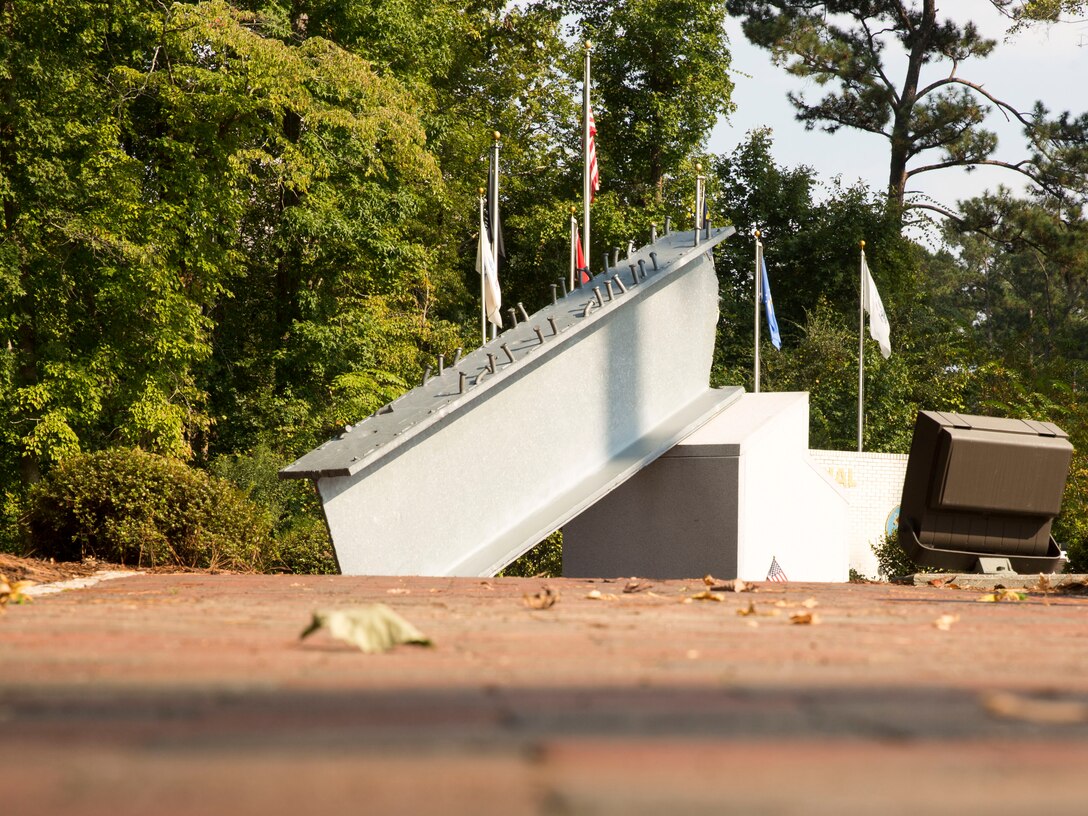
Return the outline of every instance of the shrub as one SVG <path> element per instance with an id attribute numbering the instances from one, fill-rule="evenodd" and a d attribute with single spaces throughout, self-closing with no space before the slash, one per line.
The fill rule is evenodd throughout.
<path id="1" fill-rule="evenodd" d="M 558 530 L 540 542 L 501 571 L 499 575 L 505 577 L 560 577 L 562 573 L 562 531 Z"/>
<path id="2" fill-rule="evenodd" d="M 25 547 L 19 524 L 19 520 L 23 513 L 23 497 L 11 491 L 2 491 L 0 495 L 0 553 L 19 555 L 23 554 Z"/>
<path id="3" fill-rule="evenodd" d="M 73 561 L 90 556 L 104 560 L 140 566 L 171 565 L 251 571 L 265 568 L 270 541 L 271 519 L 232 484 L 176 460 L 134 449 L 116 449 L 67 458 L 29 491 L 25 520 L 30 546 L 35 555 Z"/>
<path id="4" fill-rule="evenodd" d="M 890 579 L 920 572 L 933 571 L 920 568 L 914 564 L 900 545 L 898 531 L 894 531 L 891 535 L 883 535 L 878 542 L 872 545 L 872 550 L 877 558 L 879 574 L 886 579 Z"/>
<path id="5" fill-rule="evenodd" d="M 1079 449 L 1075 451 L 1067 481 L 1061 512 L 1053 525 L 1052 534 L 1066 552 L 1069 559 L 1067 571 L 1075 573 L 1088 573 L 1088 452 Z"/>
<path id="6" fill-rule="evenodd" d="M 234 484 L 268 514 L 273 524 L 272 542 L 265 568 L 270 571 L 283 571 L 301 574 L 335 574 L 339 571 L 319 501 L 312 484 L 308 481 L 278 479 L 277 472 L 287 462 L 266 445 L 259 445 L 247 453 L 216 457 L 211 466 L 212 473 Z"/>

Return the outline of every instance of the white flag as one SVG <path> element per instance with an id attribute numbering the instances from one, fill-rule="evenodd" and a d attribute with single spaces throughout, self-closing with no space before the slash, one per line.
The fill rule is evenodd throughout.
<path id="1" fill-rule="evenodd" d="M 476 263 L 476 269 L 483 277 L 483 293 L 486 318 L 497 327 L 502 327 L 501 306 L 502 302 L 498 279 L 498 274 L 492 248 L 489 244 L 485 221 L 481 214 L 480 233 Z"/>
<path id="2" fill-rule="evenodd" d="M 870 272 L 863 252 L 862 251 L 861 264 L 864 272 L 865 290 L 862 294 L 862 301 L 865 311 L 870 315 L 870 336 L 878 342 L 882 354 L 886 359 L 890 357 L 891 352 L 890 339 L 890 325 L 880 297 Z"/>

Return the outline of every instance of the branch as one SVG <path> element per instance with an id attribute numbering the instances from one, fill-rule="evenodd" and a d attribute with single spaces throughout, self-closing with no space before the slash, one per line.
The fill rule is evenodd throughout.
<path id="1" fill-rule="evenodd" d="M 898 90 L 894 84 L 885 73 L 878 55 L 878 51 L 875 41 L 875 34 L 870 30 L 866 19 L 862 19 L 860 22 L 868 40 L 869 46 L 869 50 L 874 70 L 891 94 L 894 102 L 894 107 L 898 107 L 900 100 Z"/>
<path id="2" fill-rule="evenodd" d="M 796 115 L 796 119 L 805 123 L 806 129 L 811 130 L 816 127 L 814 120 L 825 120 L 835 123 L 836 127 L 830 129 L 823 127 L 826 132 L 834 132 L 840 127 L 846 127 L 879 135 L 889 139 L 891 135 L 878 126 L 869 124 L 856 120 L 848 120 L 844 114 L 840 115 L 824 101 L 815 105 L 811 105 L 805 102 L 803 97 L 788 91 L 787 98 L 799 111 Z"/>
<path id="3" fill-rule="evenodd" d="M 1026 127 L 1032 127 L 1036 124 L 1034 120 L 1026 116 L 1011 105 L 999 99 L 984 89 L 982 85 L 953 76 L 935 81 L 919 92 L 917 98 L 922 97 L 938 88 L 952 84 L 957 84 L 972 89 L 996 105 L 1009 122 L 1009 113 Z"/>
<path id="4" fill-rule="evenodd" d="M 904 211 L 921 209 L 933 211 L 954 221 L 961 226 L 966 226 L 966 221 L 961 215 L 938 205 L 923 203 L 905 203 L 903 206 Z M 980 232 L 982 230 L 974 230 Z"/>
<path id="5" fill-rule="evenodd" d="M 902 2 L 896 2 L 896 7 L 895 11 L 905 29 L 911 33 L 914 33 L 914 28 L 911 23 L 908 11 Z"/>
<path id="6" fill-rule="evenodd" d="M 975 126 L 970 123 L 964 123 L 956 129 L 955 133 L 943 138 L 914 147 L 909 151 L 912 158 L 922 152 L 943 147 L 954 143 Z M 923 136 L 927 138 L 949 125 L 938 124 L 926 130 L 915 132 L 915 143 L 917 146 Z"/>
<path id="7" fill-rule="evenodd" d="M 1032 165 L 1031 160 L 1024 160 L 1014 163 L 991 159 L 970 160 L 951 160 L 936 163 L 908 170 L 905 175 L 908 179 L 913 176 L 926 172 L 954 167 L 961 167 L 971 165 L 986 165 L 1000 167 L 1019 173 L 1032 181 L 1040 188 L 1049 194 L 1062 200 L 1064 191 L 1060 187 L 1056 188 L 1036 173 L 1023 167 Z"/>
<path id="8" fill-rule="evenodd" d="M 1004 247 L 1012 245 L 1010 240 L 996 235 L 993 231 L 981 226 L 971 226 L 965 217 L 939 205 L 924 203 L 905 203 L 903 209 L 906 211 L 919 209 L 933 211 L 953 221 L 962 228 L 978 234 L 1000 246 Z M 1025 245 L 1045 254 L 1044 248 L 1038 243 L 1028 238 L 1021 232 L 1014 237 Z"/>

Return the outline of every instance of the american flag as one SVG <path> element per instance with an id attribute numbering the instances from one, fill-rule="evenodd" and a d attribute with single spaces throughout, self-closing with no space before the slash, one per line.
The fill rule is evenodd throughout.
<path id="1" fill-rule="evenodd" d="M 774 582 L 787 582 L 788 578 L 774 556 L 772 556 L 772 561 L 767 576 L 766 580 Z"/>
<path id="2" fill-rule="evenodd" d="M 589 134 L 587 151 L 590 177 L 591 201 L 595 200 L 595 195 L 600 186 L 599 171 L 596 154 L 595 145 L 595 139 L 597 131 L 591 107 L 588 111 Z"/>

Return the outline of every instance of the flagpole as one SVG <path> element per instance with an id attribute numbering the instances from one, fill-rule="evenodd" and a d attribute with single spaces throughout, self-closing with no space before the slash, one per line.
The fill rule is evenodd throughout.
<path id="1" fill-rule="evenodd" d="M 859 375 L 857 436 L 858 452 L 863 452 L 864 399 L 864 317 L 866 294 L 866 282 L 864 252 L 865 241 L 861 239 L 860 244 L 861 252 L 860 256 L 859 277 L 860 284 L 859 293 Z"/>
<path id="2" fill-rule="evenodd" d="M 493 132 L 492 165 L 489 181 L 491 185 L 491 210 L 490 214 L 491 234 L 491 246 L 494 262 L 496 277 L 498 273 L 499 243 L 498 199 L 499 193 L 499 154 L 501 134 L 497 130 Z M 492 340 L 497 336 L 497 327 L 492 325 Z"/>
<path id="3" fill-rule="evenodd" d="M 700 240 L 700 233 L 703 228 L 703 213 L 705 198 L 705 177 L 702 173 L 702 167 L 701 163 L 696 163 L 695 168 L 697 173 L 696 180 L 695 212 L 694 225 L 694 245 L 698 247 Z"/>
<path id="4" fill-rule="evenodd" d="M 591 41 L 586 40 L 584 58 L 583 118 L 583 163 L 584 167 L 583 182 L 583 249 L 586 265 L 589 266 L 591 257 L 590 240 L 590 203 L 592 194 L 591 187 L 589 146 L 590 134 L 589 118 L 590 114 L 590 66 L 592 45 Z"/>
<path id="5" fill-rule="evenodd" d="M 481 322 L 482 344 L 486 344 L 487 340 L 487 327 L 485 277 L 481 267 L 480 273 L 481 309 Z M 479 223 L 482 231 L 484 226 L 485 206 L 485 188 L 479 187 Z M 486 236 L 481 236 L 481 241 L 486 240 Z"/>
<path id="6" fill-rule="evenodd" d="M 761 233 L 758 229 L 754 231 L 756 247 L 755 252 L 754 285 L 755 289 L 754 316 L 754 393 L 760 393 L 760 317 L 761 295 L 761 259 L 762 245 L 760 239 Z"/>
<path id="7" fill-rule="evenodd" d="M 572 205 L 570 208 L 570 227 L 569 231 L 570 243 L 570 279 L 568 291 L 572 293 L 575 287 L 576 259 L 576 232 L 577 228 L 576 207 Z"/>

